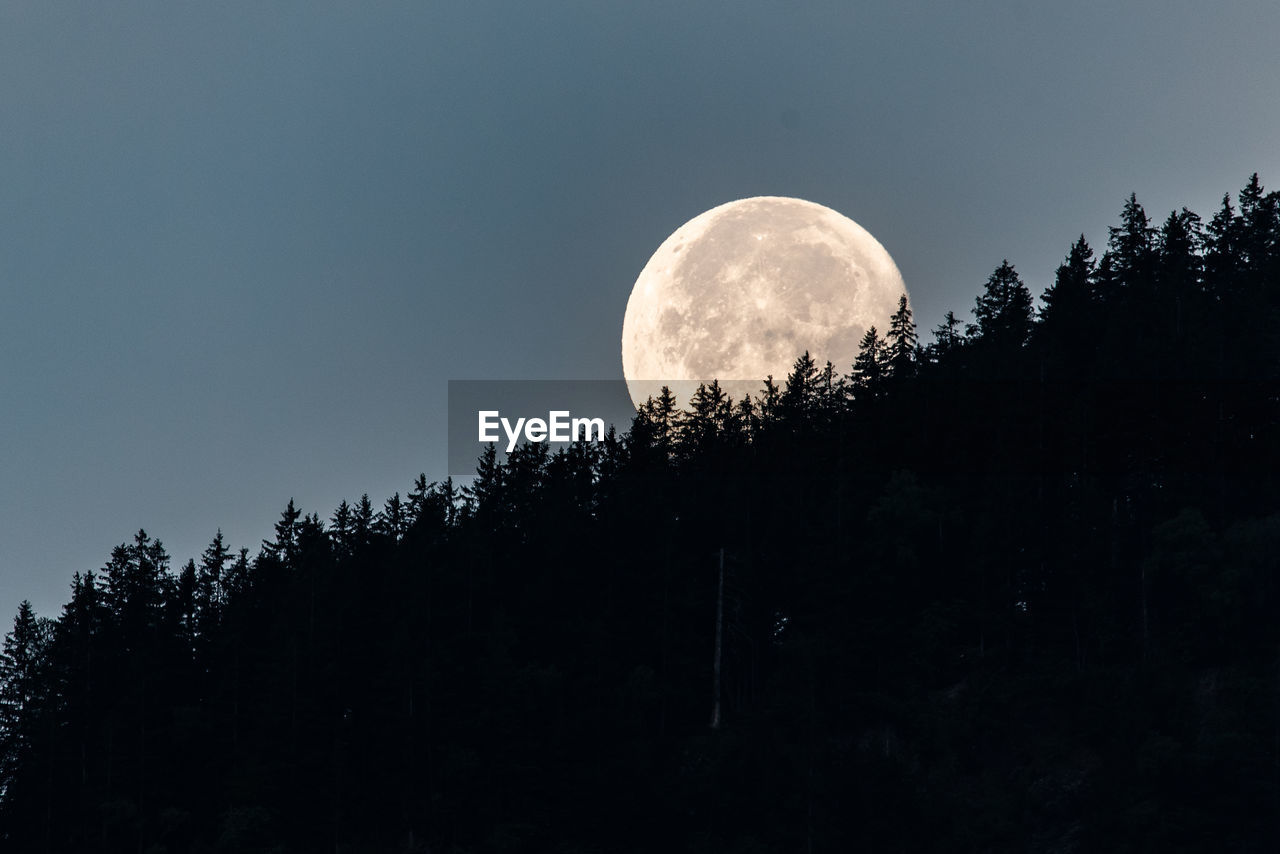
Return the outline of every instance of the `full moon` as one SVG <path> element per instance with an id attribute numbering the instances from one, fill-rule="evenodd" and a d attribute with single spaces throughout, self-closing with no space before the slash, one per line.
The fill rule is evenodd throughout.
<path id="1" fill-rule="evenodd" d="M 797 357 L 807 350 L 819 366 L 830 360 L 841 374 L 850 372 L 863 333 L 874 324 L 883 335 L 906 285 L 889 253 L 870 233 L 842 214 L 813 202 L 788 197 L 754 197 L 722 204 L 686 222 L 661 244 L 640 273 L 627 303 L 621 343 L 624 374 L 631 399 L 638 407 L 667 384 L 683 408 L 698 383 L 716 379 L 737 401 L 746 392 L 756 395 L 769 375 L 781 386 Z"/>

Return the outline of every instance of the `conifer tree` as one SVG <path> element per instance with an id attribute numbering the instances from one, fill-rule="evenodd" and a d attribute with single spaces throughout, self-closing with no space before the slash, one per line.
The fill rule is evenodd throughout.
<path id="1" fill-rule="evenodd" d="M 218 529 L 213 539 L 202 554 L 197 572 L 196 587 L 196 603 L 198 634 L 204 638 L 210 637 L 219 623 L 226 604 L 226 567 L 232 558 L 230 549 L 226 546 L 221 529 Z"/>
<path id="2" fill-rule="evenodd" d="M 475 478 L 471 484 L 463 489 L 468 501 L 474 505 L 475 512 L 491 519 L 498 512 L 504 491 L 504 475 L 501 464 L 498 459 L 495 445 L 491 443 L 485 447 L 478 461 Z"/>
<path id="3" fill-rule="evenodd" d="M 168 574 L 169 558 L 161 542 L 150 537 L 145 531 L 140 529 L 135 536 L 132 544 L 123 544 L 113 549 L 112 556 L 103 573 L 106 579 L 106 601 L 112 612 L 116 624 L 128 644 L 140 643 L 163 624 L 163 608 L 170 595 L 172 577 Z"/>
<path id="4" fill-rule="evenodd" d="M 301 510 L 296 507 L 294 501 L 291 497 L 275 526 L 275 537 L 273 541 L 263 541 L 263 553 L 287 567 L 294 566 L 298 551 L 298 525 L 302 515 Z"/>
<path id="5" fill-rule="evenodd" d="M 668 452 L 674 447 L 678 432 L 682 413 L 678 406 L 674 395 L 668 386 L 662 385 L 658 397 L 649 399 L 646 404 L 645 413 L 653 429 L 653 435 L 658 447 Z"/>
<path id="6" fill-rule="evenodd" d="M 341 557 L 349 556 L 355 550 L 355 541 L 354 530 L 355 526 L 354 513 L 348 502 L 344 499 L 340 503 L 332 516 L 329 530 L 335 552 Z"/>
<path id="7" fill-rule="evenodd" d="M 228 604 L 243 596 L 250 591 L 253 583 L 253 567 L 249 557 L 249 551 L 247 547 L 242 547 L 228 569 L 224 586 L 225 596 Z"/>
<path id="8" fill-rule="evenodd" d="M 1241 250 L 1243 266 L 1256 275 L 1264 270 L 1280 236 L 1277 231 L 1280 226 L 1280 211 L 1275 194 L 1267 195 L 1255 171 L 1251 176 L 1247 184 L 1239 193 Z"/>
<path id="9" fill-rule="evenodd" d="M 439 508 L 439 515 L 447 528 L 452 528 L 456 523 L 460 496 L 458 490 L 455 486 L 451 476 L 447 476 L 444 481 L 434 487 L 432 494 L 433 505 Z"/>
<path id="10" fill-rule="evenodd" d="M 916 353 L 918 346 L 918 339 L 916 327 L 906 295 L 902 294 L 899 298 L 897 309 L 890 319 L 890 324 L 885 343 L 887 350 L 887 366 L 890 375 L 899 378 L 905 378 L 914 373 Z"/>
<path id="11" fill-rule="evenodd" d="M 944 315 L 943 322 L 934 329 L 934 342 L 930 345 L 929 352 L 934 361 L 940 361 L 948 358 L 962 347 L 964 339 L 964 334 L 961 320 L 950 310 Z"/>
<path id="12" fill-rule="evenodd" d="M 408 511 L 398 492 L 385 502 L 383 510 L 378 515 L 375 526 L 378 533 L 389 538 L 394 542 L 400 542 L 408 526 Z"/>
<path id="13" fill-rule="evenodd" d="M 42 686 L 42 669 L 45 646 L 37 619 L 30 602 L 23 599 L 15 616 L 12 630 L 6 634 L 0 659 L 0 792 L 8 787 L 22 762 L 26 751 L 30 748 Z"/>
<path id="14" fill-rule="evenodd" d="M 838 416 L 846 401 L 848 392 L 847 384 L 832 362 L 828 360 L 818 374 L 816 380 L 816 407 L 821 416 L 824 424 L 829 424 Z"/>
<path id="15" fill-rule="evenodd" d="M 758 432 L 760 420 L 757 406 L 749 394 L 744 394 L 742 398 L 736 405 L 734 409 L 734 419 L 742 433 L 743 439 L 748 443 L 754 440 Z"/>
<path id="16" fill-rule="evenodd" d="M 1127 288 L 1144 290 L 1149 289 L 1154 257 L 1155 232 L 1141 204 L 1136 201 L 1136 194 L 1131 194 L 1122 211 L 1120 226 L 1109 227 L 1109 253 L 1112 259 L 1112 268 L 1120 283 Z"/>
<path id="17" fill-rule="evenodd" d="M 352 533 L 353 541 L 357 548 L 363 547 L 369 543 L 374 529 L 375 515 L 368 493 L 363 493 L 353 513 Z"/>
<path id="18" fill-rule="evenodd" d="M 1043 292 L 1040 318 L 1046 332 L 1058 337 L 1078 334 L 1089 312 L 1092 301 L 1092 278 L 1096 268 L 1093 251 L 1082 233 L 1077 241 L 1072 245 L 1063 263 L 1057 268 L 1054 283 Z"/>
<path id="19" fill-rule="evenodd" d="M 757 410 L 761 421 L 767 423 L 777 418 L 781 403 L 782 392 L 774 381 L 771 374 L 764 379 L 764 383 L 759 395 Z"/>
<path id="20" fill-rule="evenodd" d="M 427 501 L 435 484 L 429 484 L 424 473 L 420 473 L 414 481 L 413 489 L 409 493 L 407 497 L 406 520 L 409 527 L 415 525 L 426 510 Z"/>
<path id="21" fill-rule="evenodd" d="M 1203 263 L 1198 251 L 1203 241 L 1203 230 L 1200 218 L 1185 207 L 1179 211 L 1171 212 L 1160 230 L 1156 250 L 1156 277 L 1158 284 L 1159 308 L 1164 310 L 1170 335 L 1175 341 L 1182 338 L 1202 274 Z"/>
<path id="22" fill-rule="evenodd" d="M 177 628 L 179 640 L 186 655 L 194 654 L 199 633 L 198 620 L 198 594 L 197 569 L 193 559 L 189 559 L 179 572 L 171 605 L 173 620 Z"/>
<path id="23" fill-rule="evenodd" d="M 784 385 L 780 402 L 782 411 L 787 418 L 802 418 L 813 412 L 817 405 L 819 372 L 815 361 L 807 350 L 794 362 Z"/>
<path id="24" fill-rule="evenodd" d="M 888 361 L 885 342 L 880 338 L 878 331 L 874 325 L 867 329 L 859 344 L 859 348 L 850 377 L 850 383 L 854 391 L 855 399 L 859 397 L 872 398 L 877 397 L 881 391 Z"/>
<path id="25" fill-rule="evenodd" d="M 680 426 L 680 444 L 682 452 L 686 456 L 708 450 L 728 430 L 731 413 L 731 401 L 719 384 L 718 380 L 713 380 L 710 385 L 701 382 L 691 398 L 688 411 Z"/>
<path id="26" fill-rule="evenodd" d="M 977 333 L 980 339 L 1001 348 L 1018 347 L 1025 343 L 1031 330 L 1033 313 L 1033 302 L 1029 291 L 1007 259 L 989 277 L 982 293 L 977 298 L 974 313 L 977 323 Z"/>
<path id="27" fill-rule="evenodd" d="M 1243 226 L 1242 218 L 1235 211 L 1229 194 L 1224 194 L 1221 205 L 1206 228 L 1205 245 L 1205 284 L 1207 289 L 1221 298 L 1231 298 L 1240 289 L 1243 260 L 1240 248 Z"/>

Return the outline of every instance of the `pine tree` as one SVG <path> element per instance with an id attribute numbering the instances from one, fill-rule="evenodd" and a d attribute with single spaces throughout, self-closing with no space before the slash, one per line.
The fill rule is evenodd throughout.
<path id="1" fill-rule="evenodd" d="M 1121 225 L 1109 228 L 1109 250 L 1114 271 L 1123 286 L 1143 290 L 1149 289 L 1154 257 L 1154 246 L 1155 232 L 1142 206 L 1136 201 L 1136 194 L 1131 194 L 1125 205 L 1121 215 Z"/>
<path id="2" fill-rule="evenodd" d="M 730 399 L 716 379 L 709 385 L 701 382 L 691 398 L 688 411 L 680 426 L 680 444 L 684 456 L 707 451 L 727 431 L 732 412 Z"/>
<path id="3" fill-rule="evenodd" d="M 887 363 L 889 374 L 896 378 L 906 378 L 915 372 L 915 361 L 918 342 L 916 327 L 906 295 L 900 295 L 897 309 L 891 318 L 888 333 L 886 337 Z"/>
<path id="4" fill-rule="evenodd" d="M 132 544 L 123 544 L 115 548 L 103 574 L 106 579 L 106 601 L 127 645 L 142 643 L 164 624 L 163 609 L 170 596 L 172 577 L 168 574 L 169 558 L 161 542 L 153 539 L 143 530 L 139 530 Z"/>
<path id="5" fill-rule="evenodd" d="M 1230 298 L 1241 289 L 1242 254 L 1239 247 L 1242 242 L 1243 221 L 1232 205 L 1230 195 L 1225 193 L 1220 207 L 1206 228 L 1204 261 L 1206 290 L 1220 298 Z"/>
<path id="6" fill-rule="evenodd" d="M 782 394 L 771 373 L 764 380 L 764 384 L 759 395 L 757 411 L 761 422 L 767 423 L 772 421 L 778 417 Z"/>
<path id="7" fill-rule="evenodd" d="M 1063 263 L 1057 268 L 1054 283 L 1043 292 L 1040 316 L 1044 329 L 1057 336 L 1078 334 L 1093 302 L 1092 278 L 1096 268 L 1093 251 L 1082 233 L 1077 241 L 1072 245 Z"/>
<path id="8" fill-rule="evenodd" d="M 179 572 L 170 606 L 173 612 L 172 619 L 178 630 L 178 636 L 184 652 L 188 655 L 194 655 L 199 634 L 198 619 L 198 591 L 197 570 L 194 560 L 189 559 Z"/>
<path id="9" fill-rule="evenodd" d="M 674 446 L 677 436 L 682 413 L 670 388 L 664 384 L 657 398 L 650 398 L 645 405 L 645 413 L 653 429 L 653 435 L 658 447 L 669 452 Z"/>
<path id="10" fill-rule="evenodd" d="M 432 499 L 434 504 L 440 508 L 442 518 L 446 527 L 451 528 L 456 524 L 460 495 L 452 480 L 451 476 L 447 476 L 443 482 L 434 488 Z"/>
<path id="11" fill-rule="evenodd" d="M 742 399 L 736 404 L 734 411 L 734 419 L 739 428 L 744 439 L 748 443 L 752 442 L 758 433 L 760 423 L 760 418 L 756 404 L 749 394 L 744 394 Z"/>
<path id="12" fill-rule="evenodd" d="M 42 668 L 46 644 L 32 606 L 28 600 L 23 600 L 14 619 L 13 629 L 5 636 L 0 662 L 0 793 L 8 788 L 22 763 L 25 753 L 30 747 L 42 690 Z"/>
<path id="13" fill-rule="evenodd" d="M 874 398 L 881 393 L 888 360 L 885 342 L 880 338 L 877 328 L 873 325 L 867 329 L 859 344 L 859 349 L 849 379 L 855 397 Z"/>
<path id="14" fill-rule="evenodd" d="M 354 527 L 354 513 L 348 502 L 343 499 L 331 518 L 330 531 L 335 553 L 342 557 L 349 556 L 355 549 Z"/>
<path id="15" fill-rule="evenodd" d="M 296 507 L 294 501 L 291 497 L 275 526 L 275 537 L 273 541 L 263 541 L 263 552 L 269 557 L 278 561 L 285 567 L 294 567 L 298 552 L 298 525 L 302 515 L 301 510 Z"/>
<path id="16" fill-rule="evenodd" d="M 818 395 L 818 380 L 819 372 L 815 361 L 807 350 L 794 362 L 784 385 L 780 402 L 782 414 L 788 418 L 804 418 L 816 409 Z"/>
<path id="17" fill-rule="evenodd" d="M 990 276 L 982 293 L 977 298 L 974 313 L 977 323 L 977 332 L 980 339 L 1000 347 L 1021 347 L 1026 341 L 1031 330 L 1033 314 L 1033 302 L 1029 291 L 1007 259 Z"/>
<path id="18" fill-rule="evenodd" d="M 415 525 L 426 511 L 428 499 L 435 484 L 428 484 L 425 474 L 420 473 L 414 481 L 413 489 L 408 493 L 406 513 L 408 526 L 411 527 Z"/>
<path id="19" fill-rule="evenodd" d="M 317 513 L 313 513 L 303 516 L 297 527 L 297 540 L 298 558 L 301 564 L 306 558 L 317 559 L 327 559 L 332 553 L 332 543 L 324 524 Z"/>
<path id="20" fill-rule="evenodd" d="M 817 412 L 822 416 L 823 424 L 829 424 L 838 416 L 846 401 L 848 393 L 847 384 L 832 362 L 828 360 L 818 374 L 816 381 L 816 400 Z"/>
<path id="21" fill-rule="evenodd" d="M 363 493 L 356 507 L 353 515 L 352 534 L 353 541 L 357 549 L 366 546 L 370 541 L 374 529 L 375 515 L 368 493 Z"/>
<path id="22" fill-rule="evenodd" d="M 226 600 L 229 605 L 250 592 L 253 584 L 253 566 L 250 560 L 248 548 L 242 547 L 226 573 L 224 587 Z"/>
<path id="23" fill-rule="evenodd" d="M 949 310 L 944 316 L 943 322 L 934 329 L 934 341 L 929 350 L 930 355 L 934 361 L 943 361 L 960 349 L 964 341 L 964 334 L 962 328 L 962 321 L 955 315 L 954 311 Z"/>
<path id="24" fill-rule="evenodd" d="M 501 508 L 505 492 L 505 475 L 501 463 L 498 459 L 495 445 L 491 443 L 486 446 L 477 463 L 476 476 L 469 486 L 464 487 L 463 493 L 472 513 L 490 525 L 496 525 L 501 517 Z"/>
<path id="25" fill-rule="evenodd" d="M 1203 242 L 1203 230 L 1200 218 L 1185 207 L 1179 211 L 1171 212 L 1160 230 L 1156 253 L 1156 277 L 1158 285 L 1159 306 L 1166 315 L 1170 337 L 1176 341 L 1182 338 L 1202 274 L 1203 263 L 1198 251 Z"/>
<path id="26" fill-rule="evenodd" d="M 1262 271 L 1274 248 L 1277 237 L 1277 210 L 1275 197 L 1266 194 L 1256 171 L 1239 194 L 1241 237 L 1240 249 L 1243 256 L 1243 266 L 1250 271 Z"/>
<path id="27" fill-rule="evenodd" d="M 222 532 L 219 528 L 213 539 L 202 554 L 197 573 L 196 588 L 197 633 L 203 638 L 209 638 L 221 621 L 222 612 L 226 604 L 226 594 L 225 573 L 227 565 L 231 560 L 231 553 L 224 540 Z"/>
<path id="28" fill-rule="evenodd" d="M 385 502 L 384 507 L 375 521 L 375 528 L 376 532 L 396 542 L 400 541 L 408 527 L 408 511 L 397 492 Z"/>

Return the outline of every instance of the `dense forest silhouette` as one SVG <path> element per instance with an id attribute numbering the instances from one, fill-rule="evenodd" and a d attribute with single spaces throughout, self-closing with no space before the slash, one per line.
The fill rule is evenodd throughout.
<path id="1" fill-rule="evenodd" d="M 56 619 L 38 617 L 24 601 L 4 642 L 0 692 L 0 845 L 13 852 L 435 852 L 1228 851 L 1280 850 L 1280 196 L 1254 178 L 1207 223 L 1184 208 L 1155 226 L 1132 195 L 1099 258 L 1081 236 L 1037 304 L 1014 267 L 1002 262 L 980 290 L 968 324 L 951 312 L 923 343 L 904 299 L 884 330 L 868 330 L 854 366 L 820 365 L 802 354 L 790 374 L 740 402 L 704 385 L 683 412 L 668 393 L 647 403 L 625 434 L 555 452 L 527 444 L 503 459 L 490 448 L 467 488 L 419 477 L 406 498 L 341 504 L 327 521 L 289 504 L 256 556 L 216 536 L 199 559 L 174 568 L 162 544 L 141 530 L 98 570 L 73 575 L 69 600 Z"/>

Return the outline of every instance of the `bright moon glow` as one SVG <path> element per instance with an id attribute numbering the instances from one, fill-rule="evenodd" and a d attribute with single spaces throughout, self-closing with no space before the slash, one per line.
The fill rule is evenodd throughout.
<path id="1" fill-rule="evenodd" d="M 829 360 L 842 375 L 850 371 L 861 337 L 874 324 L 883 335 L 906 285 L 886 249 L 861 226 L 830 208 L 804 200 L 782 197 L 753 197 L 718 206 L 685 223 L 661 244 L 638 277 L 627 305 L 622 334 L 622 360 L 629 393 L 637 407 L 668 384 L 683 407 L 698 383 L 717 379 L 736 400 L 749 391 L 754 398 L 768 375 L 781 385 L 797 357 L 807 349 L 820 366 Z"/>

